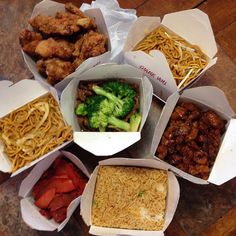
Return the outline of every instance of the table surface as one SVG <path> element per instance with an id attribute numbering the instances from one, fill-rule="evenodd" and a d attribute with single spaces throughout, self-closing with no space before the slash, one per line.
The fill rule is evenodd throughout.
<path id="1" fill-rule="evenodd" d="M 195 86 L 206 85 L 212 85 L 221 88 L 225 93 L 234 111 L 236 111 L 236 49 L 235 45 L 236 35 L 236 0 L 166 0 L 134 0 L 130 1 L 122 0 L 118 0 L 122 8 L 135 8 L 139 16 L 143 15 L 150 16 L 162 16 L 167 13 L 186 9 L 197 8 L 202 10 L 208 14 L 210 18 L 218 47 L 218 61 L 216 65 L 209 69 Z M 197 185 L 179 178 L 181 191 L 180 200 L 173 220 L 164 235 L 171 236 L 199 235 L 236 236 L 236 178 L 235 178 L 220 186 L 210 185 Z M 16 82 L 22 79 L 33 77 L 25 64 L 22 57 L 18 40 L 18 34 L 20 30 L 25 27 L 35 4 L 40 1 L 36 0 L 0 0 L 0 52 L 0 80 L 6 79 Z M 43 232 L 30 229 L 23 221 L 21 217 L 18 193 L 20 183 L 27 174 L 27 171 L 9 180 L 9 175 L 0 173 L 0 236 L 11 235 L 17 236 L 20 235 L 82 235 L 89 235 L 88 228 L 83 222 L 80 216 L 79 207 L 74 213 L 72 217 L 66 226 L 60 233 L 54 232 Z M 87 166 L 91 169 L 97 164 L 98 158 L 89 154 L 76 146 L 69 147 L 74 153 L 78 153 Z M 128 150 L 116 155 L 130 156 L 133 153 Z M 84 2 L 91 3 L 89 0 L 84 1 L 74 0 L 73 2 L 79 6 Z M 59 2 L 67 2 L 63 0 Z"/>

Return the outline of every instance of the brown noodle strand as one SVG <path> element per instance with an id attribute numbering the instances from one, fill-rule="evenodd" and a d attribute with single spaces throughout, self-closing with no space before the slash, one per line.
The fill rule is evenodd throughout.
<path id="1" fill-rule="evenodd" d="M 14 172 L 20 168 L 31 163 L 34 160 L 51 151 L 65 142 L 72 139 L 72 131 L 71 127 L 66 125 L 60 111 L 58 104 L 52 95 L 48 95 L 37 99 L 12 112 L 0 120 L 0 139 L 4 146 L 4 150 L 12 164 L 12 172 Z"/>
<path id="2" fill-rule="evenodd" d="M 190 44 L 179 36 L 171 33 L 167 33 L 167 30 L 163 27 L 159 27 L 153 31 L 135 46 L 133 50 L 136 51 L 141 50 L 148 54 L 152 50 L 159 50 L 165 55 L 171 70 L 174 78 L 179 88 L 184 87 L 199 75 L 200 72 L 206 67 L 207 63 L 207 59 L 206 55 L 202 52 L 198 46 Z"/>

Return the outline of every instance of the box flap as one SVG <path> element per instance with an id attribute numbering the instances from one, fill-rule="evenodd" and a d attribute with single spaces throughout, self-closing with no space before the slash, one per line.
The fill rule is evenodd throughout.
<path id="1" fill-rule="evenodd" d="M 38 82 L 34 80 L 30 80 L 24 79 L 26 80 L 22 80 L 15 84 L 9 87 L 6 87 L 4 91 L 1 91 L 0 96 L 0 118 L 1 118 L 20 107 L 37 98 L 47 93 L 48 89 L 44 86 Z"/>
<path id="2" fill-rule="evenodd" d="M 14 83 L 8 80 L 3 80 L 1 81 L 0 82 L 0 92 L 4 91 L 6 89 L 12 85 Z"/>
<path id="3" fill-rule="evenodd" d="M 235 115 L 235 114 L 230 105 L 223 91 L 216 87 L 212 86 L 205 86 L 201 87 L 198 87 L 184 90 L 181 96 L 180 97 L 193 99 L 210 107 L 213 109 L 217 110 L 224 113 L 228 116 L 231 117 Z"/>
<path id="4" fill-rule="evenodd" d="M 236 119 L 231 119 L 231 120 L 226 131 L 224 138 L 217 156 L 208 181 L 215 184 L 220 185 L 233 178 L 236 177 Z"/>
<path id="5" fill-rule="evenodd" d="M 187 10 L 168 14 L 165 15 L 161 23 L 174 32 L 179 35 L 192 44 L 198 45 L 206 55 L 207 55 L 211 58 L 213 58 L 217 52 L 217 48 L 214 35 L 208 15 L 198 9 L 193 9 Z"/>
<path id="6" fill-rule="evenodd" d="M 177 86 L 172 74 L 169 68 L 169 65 L 163 53 L 157 50 L 150 51 L 150 55 L 145 53 L 146 52 L 138 51 L 130 51 L 125 53 L 125 61 L 129 64 L 141 70 L 150 80 L 152 84 L 155 95 L 156 95 L 162 99 L 165 100 L 173 93 L 177 90 Z"/>
<path id="7" fill-rule="evenodd" d="M 84 149 L 88 151 L 97 156 L 109 156 L 121 151 L 130 146 L 139 140 L 140 140 L 141 136 L 140 132 L 87 132 L 75 132 L 73 138 L 74 138 L 74 142 Z"/>
<path id="8" fill-rule="evenodd" d="M 125 43 L 123 51 L 126 52 L 131 51 L 135 46 L 138 42 L 139 42 L 145 37 L 152 31 L 159 26 L 161 21 L 160 18 L 161 17 L 153 17 L 145 16 L 141 16 L 136 20 L 130 29 L 127 37 Z"/>

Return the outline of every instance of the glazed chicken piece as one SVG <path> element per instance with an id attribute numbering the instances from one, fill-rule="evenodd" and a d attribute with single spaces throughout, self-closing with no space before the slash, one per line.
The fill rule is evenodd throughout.
<path id="1" fill-rule="evenodd" d="M 60 59 L 56 58 L 51 58 L 53 59 L 41 60 L 37 61 L 36 66 L 39 71 L 43 76 L 47 75 L 48 82 L 52 85 L 54 85 L 64 79 L 67 75 L 71 74 L 74 70 L 74 67 L 72 63 L 68 61 L 64 61 Z"/>
<path id="2" fill-rule="evenodd" d="M 52 38 L 48 38 L 50 39 L 40 41 L 35 50 L 36 54 L 44 58 L 58 57 L 64 59 L 68 59 L 71 57 L 74 50 L 74 45 L 65 40 L 59 39 L 61 40 L 56 40 Z"/>
<path id="3" fill-rule="evenodd" d="M 19 37 L 19 41 L 23 51 L 32 56 L 36 56 L 35 50 L 37 46 L 42 39 L 42 35 L 41 34 L 36 32 L 32 32 L 27 29 L 24 29 L 20 32 Z"/>

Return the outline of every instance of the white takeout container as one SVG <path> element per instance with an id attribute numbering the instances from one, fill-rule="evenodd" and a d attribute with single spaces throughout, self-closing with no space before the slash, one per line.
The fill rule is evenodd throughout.
<path id="1" fill-rule="evenodd" d="M 208 16 L 203 12 L 197 9 L 193 9 L 167 14 L 165 16 L 161 22 L 160 17 L 153 17 L 143 16 L 139 17 L 130 30 L 124 46 L 124 54 L 126 62 L 138 68 L 149 78 L 152 83 L 155 95 L 165 101 L 174 92 L 186 88 L 179 89 L 174 79 L 164 54 L 158 50 L 152 50 L 149 55 L 142 51 L 132 51 L 136 44 L 152 31 L 161 25 L 167 28 L 183 38 L 190 43 L 199 46 L 208 58 L 208 64 L 198 76 L 187 85 L 188 86 L 194 82 L 198 78 L 207 70 L 217 62 L 217 58 L 213 58 L 217 52 L 217 48 L 214 36 Z"/>
<path id="2" fill-rule="evenodd" d="M 108 32 L 107 27 L 100 9 L 88 9 L 83 12 L 88 16 L 94 19 L 98 27 L 98 31 L 108 37 L 108 51 L 101 55 L 95 57 L 91 57 L 84 61 L 74 72 L 67 76 L 61 81 L 54 86 L 54 87 L 60 91 L 62 91 L 70 81 L 74 77 L 87 70 L 97 65 L 102 63 L 109 62 L 111 51 L 111 45 Z M 63 4 L 48 0 L 43 0 L 34 7 L 31 17 L 32 18 L 40 14 L 41 15 L 54 16 L 57 12 L 62 11 L 60 12 L 65 12 L 65 8 L 64 4 Z M 35 61 L 28 55 L 22 51 L 25 62 L 35 77 L 35 79 L 43 82 L 44 83 L 49 84 L 46 79 L 37 70 Z M 32 28 L 29 24 L 29 29 L 33 30 Z"/>
<path id="3" fill-rule="evenodd" d="M 73 79 L 63 91 L 61 95 L 61 108 L 63 115 L 66 119 L 67 123 L 71 125 L 74 132 L 73 134 L 74 142 L 80 146 L 84 149 L 98 156 L 107 156 L 112 155 L 128 147 L 139 140 L 140 140 L 141 136 L 141 131 L 148 115 L 152 100 L 152 96 L 153 92 L 151 83 L 149 81 L 140 71 L 133 67 L 129 65 L 103 64 L 104 65 L 99 65 L 91 69 L 77 77 Z M 142 116 L 141 124 L 138 132 L 84 132 L 80 131 L 80 129 L 77 118 L 75 114 L 75 108 L 77 104 L 76 97 L 77 99 L 77 89 L 80 81 L 84 80 L 89 81 L 95 80 L 118 79 L 118 78 L 125 79 L 127 82 L 132 83 L 139 85 L 140 97 L 140 112 Z"/>
<path id="4" fill-rule="evenodd" d="M 24 222 L 32 228 L 38 230 L 49 231 L 53 231 L 57 229 L 57 231 L 62 230 L 69 220 L 75 210 L 78 206 L 80 202 L 81 196 L 78 197 L 71 202 L 67 209 L 67 216 L 65 220 L 60 224 L 56 223 L 53 219 L 49 220 L 47 218 L 40 214 L 39 209 L 34 203 L 34 200 L 31 194 L 32 189 L 42 175 L 51 165 L 58 156 L 63 156 L 67 158 L 77 166 L 79 170 L 81 170 L 89 179 L 90 175 L 86 168 L 80 160 L 76 156 L 69 152 L 65 151 L 57 151 L 52 153 L 49 158 L 45 159 L 36 165 L 29 174 L 22 182 L 19 191 L 19 196 L 24 197 L 20 202 L 22 218 L 23 218 Z"/>
<path id="5" fill-rule="evenodd" d="M 52 94 L 57 101 L 59 106 L 58 96 L 56 91 L 53 87 L 46 86 L 39 82 L 34 80 L 29 80 L 25 79 L 20 81 L 14 85 L 10 86 L 10 82 L 6 84 L 6 81 L 0 81 L 0 88 L 2 87 L 0 94 L 0 119 L 4 117 L 15 110 L 40 97 L 45 95 L 49 93 Z M 11 163 L 3 149 L 3 145 L 0 141 L 0 171 L 7 172 L 11 172 Z M 47 153 L 41 157 L 31 162 L 30 164 L 19 169 L 10 176 L 14 176 L 27 169 L 33 165 L 57 150 L 65 146 L 72 141 L 67 141 L 53 150 Z"/>
<path id="6" fill-rule="evenodd" d="M 216 87 L 210 86 L 206 86 L 202 87 L 198 87 L 184 90 L 181 96 L 177 92 L 168 98 L 166 103 L 164 107 L 160 118 L 157 124 L 153 124 L 153 129 L 155 129 L 153 139 L 151 145 L 150 152 L 153 157 L 161 162 L 166 165 L 166 167 L 174 172 L 178 175 L 194 183 L 199 184 L 205 184 L 212 183 L 218 185 L 220 185 L 233 178 L 236 177 L 236 157 L 235 159 L 236 151 L 236 123 L 235 114 L 229 104 L 225 95 L 222 90 Z M 204 110 L 213 110 L 223 119 L 227 121 L 225 133 L 221 139 L 222 140 L 221 145 L 213 166 L 210 173 L 208 180 L 204 180 L 187 173 L 163 161 L 154 155 L 160 142 L 163 134 L 168 123 L 171 115 L 176 105 L 180 101 L 184 101 L 191 102 L 197 105 Z"/>
<path id="7" fill-rule="evenodd" d="M 165 221 L 164 226 L 162 231 L 148 231 L 123 229 L 103 227 L 94 226 L 91 219 L 92 213 L 92 207 L 93 195 L 95 190 L 96 182 L 99 166 L 108 165 L 111 166 L 127 166 L 144 167 L 168 170 L 163 164 L 152 159 L 140 159 L 118 158 L 112 158 L 100 162 L 91 175 L 90 179 L 85 188 L 81 198 L 81 206 L 80 204 L 81 211 L 81 215 L 84 221 L 90 228 L 89 233 L 96 235 L 128 235 L 159 236 L 164 235 L 164 232 L 172 220 L 173 217 L 178 204 L 180 192 L 179 185 L 177 179 L 173 173 L 169 171 L 167 172 L 168 176 L 168 185 L 167 196 L 165 217 Z"/>

